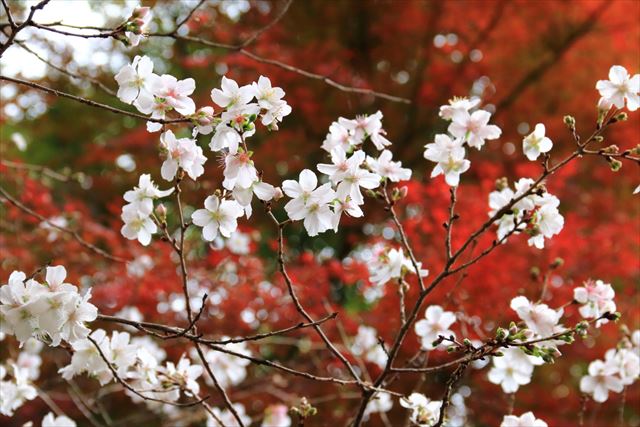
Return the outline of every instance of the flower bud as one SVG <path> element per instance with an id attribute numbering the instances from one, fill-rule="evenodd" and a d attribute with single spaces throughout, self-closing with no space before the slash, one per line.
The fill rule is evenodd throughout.
<path id="1" fill-rule="evenodd" d="M 626 112 L 622 112 L 615 116 L 614 120 L 618 122 L 622 121 L 626 121 L 628 119 L 628 115 Z"/>
<path id="2" fill-rule="evenodd" d="M 503 328 L 499 327 L 496 331 L 496 339 L 501 341 L 507 338 L 509 334 L 508 331 Z"/>
<path id="3" fill-rule="evenodd" d="M 137 6 L 132 13 L 131 18 L 135 19 L 136 18 L 142 19 L 145 18 L 150 11 L 150 7 L 147 7 Z"/>
<path id="4" fill-rule="evenodd" d="M 608 158 L 608 161 L 610 165 L 611 170 L 614 172 L 616 172 L 620 170 L 622 166 L 622 162 L 616 159 L 610 158 Z"/>
<path id="5" fill-rule="evenodd" d="M 594 137 L 594 141 L 598 143 L 601 143 L 604 139 L 605 138 L 601 135 L 598 135 Z"/>
<path id="6" fill-rule="evenodd" d="M 201 108 L 197 111 L 195 115 L 198 125 L 202 126 L 206 126 L 210 125 L 213 121 L 213 115 L 214 111 L 212 107 L 206 106 Z"/>
<path id="7" fill-rule="evenodd" d="M 560 267 L 564 264 L 564 260 L 562 258 L 558 257 L 557 257 L 550 266 L 552 269 L 556 269 Z"/>
<path id="8" fill-rule="evenodd" d="M 529 329 L 526 329 L 522 331 L 526 340 L 530 340 L 534 338 L 535 335 L 534 332 Z"/>
<path id="9" fill-rule="evenodd" d="M 513 322 L 512 321 L 509 327 L 509 333 L 510 335 L 514 335 L 518 333 L 518 329 L 516 324 Z"/>
<path id="10" fill-rule="evenodd" d="M 565 124 L 570 130 L 574 130 L 575 128 L 576 122 L 574 117 L 569 115 L 565 115 L 567 116 L 564 116 L 563 120 Z"/>
<path id="11" fill-rule="evenodd" d="M 532 266 L 530 270 L 530 276 L 533 280 L 537 280 L 539 277 L 541 272 L 539 267 L 535 266 Z"/>
<path id="12" fill-rule="evenodd" d="M 161 222 L 166 222 L 167 209 L 166 208 L 164 204 L 161 203 L 156 207 L 155 212 L 158 218 Z"/>
<path id="13" fill-rule="evenodd" d="M 281 199 L 284 195 L 283 192 L 280 187 L 275 187 L 273 196 L 273 200 L 277 200 Z"/>
<path id="14" fill-rule="evenodd" d="M 609 111 L 612 105 L 610 101 L 607 99 L 603 97 L 601 97 L 598 102 L 597 104 L 597 108 L 599 112 L 603 112 L 605 113 Z"/>

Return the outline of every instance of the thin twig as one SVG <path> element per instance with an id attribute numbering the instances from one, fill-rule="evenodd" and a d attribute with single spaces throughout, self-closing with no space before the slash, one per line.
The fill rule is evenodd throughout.
<path id="1" fill-rule="evenodd" d="M 45 217 L 29 208 L 10 195 L 4 188 L 0 187 L 0 195 L 6 200 L 17 208 L 33 217 L 34 217 L 54 228 L 70 235 L 80 244 L 91 251 L 103 257 L 113 261 L 125 263 L 130 262 L 126 259 L 112 255 L 83 239 L 77 232 L 61 226 L 54 223 Z"/>
<path id="2" fill-rule="evenodd" d="M 160 119 L 154 118 L 140 114 L 127 111 L 94 101 L 78 96 L 70 94 L 54 89 L 32 82 L 1 75 L 0 76 L 0 80 L 2 80 L 29 87 L 51 94 L 69 99 L 94 107 L 103 109 L 114 113 L 136 118 L 156 123 L 164 124 L 181 123 L 190 122 L 190 119 L 186 118 L 170 119 Z"/>

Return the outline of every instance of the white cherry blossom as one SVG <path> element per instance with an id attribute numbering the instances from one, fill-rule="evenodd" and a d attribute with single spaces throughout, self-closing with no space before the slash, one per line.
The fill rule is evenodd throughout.
<path id="1" fill-rule="evenodd" d="M 315 173 L 310 170 L 306 169 L 299 174 L 299 181 L 287 180 L 283 182 L 282 187 L 284 193 L 292 199 L 285 205 L 285 209 L 288 215 L 291 220 L 304 220 L 304 225 L 309 235 L 314 236 L 331 228 L 333 215 L 329 205 L 337 196 L 329 183 L 317 187 L 318 182 Z"/>
<path id="2" fill-rule="evenodd" d="M 523 140 L 523 151 L 527 158 L 532 161 L 536 160 L 540 154 L 549 152 L 553 146 L 551 139 L 545 136 L 545 124 L 538 123 L 535 127 L 534 131 L 528 135 Z"/>
<path id="3" fill-rule="evenodd" d="M 510 347 L 502 350 L 501 351 L 505 354 L 501 357 L 493 357 L 493 365 L 488 374 L 488 378 L 490 382 L 501 385 L 502 389 L 504 393 L 514 393 L 522 386 L 530 383 L 533 372 L 535 366 L 545 363 L 541 358 L 527 355 L 523 351 L 516 347 Z"/>
<path id="4" fill-rule="evenodd" d="M 56 416 L 50 412 L 43 418 L 42 423 L 41 422 L 42 427 L 76 427 L 77 425 L 74 421 L 65 415 Z"/>
<path id="5" fill-rule="evenodd" d="M 180 80 L 171 75 L 165 74 L 156 78 L 152 79 L 150 89 L 153 94 L 165 102 L 177 112 L 184 116 L 195 114 L 195 103 L 189 96 L 195 91 L 195 80 L 191 78 Z"/>
<path id="6" fill-rule="evenodd" d="M 238 148 L 242 141 L 242 137 L 235 129 L 230 127 L 225 123 L 220 123 L 216 128 L 209 145 L 210 149 L 215 152 L 221 151 L 226 148 L 230 154 L 234 155 L 238 152 Z"/>
<path id="7" fill-rule="evenodd" d="M 192 215 L 192 220 L 195 225 L 203 228 L 203 238 L 207 241 L 213 241 L 219 233 L 223 236 L 228 238 L 237 228 L 237 220 L 243 213 L 242 207 L 234 200 L 221 200 L 217 197 L 213 195 L 206 198 L 204 204 L 205 208 L 196 210 Z"/>
<path id="8" fill-rule="evenodd" d="M 440 335 L 446 338 L 451 336 L 455 337 L 455 333 L 449 329 L 456 320 L 456 316 L 453 312 L 445 311 L 440 305 L 430 305 L 425 312 L 425 318 L 418 321 L 414 327 L 416 334 L 421 338 L 421 345 L 423 349 L 428 350 L 436 348 L 443 348 L 448 345 L 444 342 L 436 347 L 433 346 L 433 342 L 437 340 Z"/>
<path id="9" fill-rule="evenodd" d="M 260 107 L 267 110 L 272 110 L 281 103 L 285 93 L 280 87 L 273 87 L 269 78 L 264 76 L 260 76 L 257 82 L 253 82 L 251 86 L 254 92 L 254 95 Z"/>
<path id="10" fill-rule="evenodd" d="M 291 418 L 288 414 L 289 409 L 286 405 L 280 404 L 274 404 L 276 405 L 271 405 L 266 408 L 264 418 L 261 424 L 261 427 L 289 427 L 293 424 Z"/>
<path id="11" fill-rule="evenodd" d="M 608 399 L 609 391 L 619 393 L 623 390 L 624 386 L 623 382 L 617 374 L 617 365 L 610 363 L 606 363 L 600 360 L 596 360 L 590 363 L 588 370 L 588 375 L 583 377 L 580 382 L 580 389 L 582 393 L 590 394 L 595 401 L 600 403 L 604 402 Z"/>
<path id="12" fill-rule="evenodd" d="M 502 423 L 501 422 L 500 427 L 548 427 L 547 423 L 540 419 L 537 419 L 532 412 L 529 411 L 521 415 L 522 416 L 508 415 L 504 416 Z"/>
<path id="13" fill-rule="evenodd" d="M 371 327 L 361 325 L 358 329 L 357 334 L 351 346 L 351 350 L 354 355 L 363 357 L 367 361 L 378 365 L 381 369 L 385 367 L 388 357 L 377 338 L 378 335 L 376 330 Z"/>
<path id="14" fill-rule="evenodd" d="M 384 178 L 388 179 L 392 182 L 396 182 L 409 180 L 411 178 L 412 170 L 403 167 L 400 161 L 396 162 L 392 161 L 392 155 L 391 151 L 384 149 L 376 159 L 368 155 L 366 162 L 373 172 Z"/>
<path id="15" fill-rule="evenodd" d="M 153 200 L 159 198 L 165 197 L 173 193 L 174 187 L 166 190 L 160 190 L 151 179 L 150 174 L 142 174 L 139 178 L 139 184 L 132 190 L 127 191 L 124 195 L 124 200 L 132 204 L 136 205 L 139 210 L 147 214 L 151 213 L 153 209 Z"/>
<path id="16" fill-rule="evenodd" d="M 174 179 L 179 168 L 183 169 L 191 179 L 195 180 L 204 173 L 204 169 L 203 165 L 206 161 L 206 157 L 203 154 L 202 148 L 197 145 L 195 140 L 188 138 L 176 138 L 172 131 L 168 130 L 162 134 L 160 139 L 162 147 L 166 155 L 166 158 L 162 165 L 161 174 L 165 180 L 170 181 Z"/>
<path id="17" fill-rule="evenodd" d="M 634 111 L 640 108 L 640 74 L 635 74 L 632 78 L 624 67 L 617 65 L 610 67 L 609 76 L 609 80 L 601 80 L 597 82 L 596 87 L 605 103 L 620 108 L 624 108 L 625 102 L 629 111 Z"/>
<path id="18" fill-rule="evenodd" d="M 525 296 L 519 296 L 511 300 L 510 306 L 526 324 L 528 328 L 540 337 L 545 337 L 553 335 L 556 327 L 563 314 L 563 310 L 554 310 L 549 308 L 547 304 L 536 304 L 530 301 Z"/>
<path id="19" fill-rule="evenodd" d="M 368 420 L 371 414 L 378 413 L 385 413 L 389 411 L 393 406 L 393 402 L 391 396 L 387 393 L 380 392 L 373 395 L 367 405 L 364 412 L 363 416 L 363 420 L 366 421 Z"/>
<path id="20" fill-rule="evenodd" d="M 454 97 L 453 99 L 449 100 L 449 104 L 441 106 L 439 112 L 440 117 L 446 120 L 452 120 L 455 113 L 459 111 L 465 111 L 467 112 L 479 105 L 480 101 L 480 98 L 473 98 L 469 99 L 464 97 Z"/>
<path id="21" fill-rule="evenodd" d="M 241 188 L 250 188 L 254 182 L 258 181 L 258 174 L 250 154 L 244 151 L 239 151 L 236 155 L 228 154 L 225 158 L 224 180 L 223 185 L 227 190 L 233 190 L 237 185 Z"/>
<path id="22" fill-rule="evenodd" d="M 459 183 L 460 175 L 469 169 L 470 165 L 470 161 L 465 158 L 465 151 L 462 139 L 451 139 L 448 135 L 442 134 L 435 135 L 435 142 L 425 145 L 424 157 L 428 160 L 437 163 L 431 174 L 432 178 L 442 174 L 445 176 L 445 180 L 449 186 L 457 186 Z"/>
<path id="23" fill-rule="evenodd" d="M 348 129 L 338 122 L 333 122 L 330 127 L 327 135 L 321 147 L 324 150 L 330 153 L 337 147 L 341 148 L 345 152 L 349 152 L 353 146 L 357 143 L 355 139 Z"/>
<path id="24" fill-rule="evenodd" d="M 438 421 L 439 417 L 440 408 L 442 405 L 442 401 L 432 401 L 422 394 L 418 393 L 413 393 L 407 397 L 400 398 L 400 405 L 410 410 L 411 410 L 410 420 L 416 425 L 422 427 L 431 427 Z"/>
<path id="25" fill-rule="evenodd" d="M 153 101 L 153 96 L 151 92 L 151 84 L 158 76 L 153 73 L 154 64 L 150 58 L 146 56 L 136 56 L 131 63 L 126 65 L 114 76 L 119 86 L 117 97 L 123 102 L 129 104 L 133 104 L 139 109 L 143 106 L 149 106 Z"/>
<path id="26" fill-rule="evenodd" d="M 493 140 L 499 138 L 501 134 L 501 130 L 497 125 L 488 125 L 491 115 L 488 111 L 480 110 L 470 113 L 464 110 L 458 110 L 453 114 L 452 121 L 448 129 L 449 133 L 455 137 L 463 140 L 470 146 L 479 149 L 483 146 L 486 140 Z"/>
<path id="27" fill-rule="evenodd" d="M 625 386 L 631 385 L 637 380 L 640 375 L 640 356 L 630 349 L 624 348 L 616 349 L 618 348 L 609 349 L 605 354 L 605 364 L 615 367 L 618 375 Z"/>
<path id="28" fill-rule="evenodd" d="M 214 88 L 211 92 L 211 98 L 218 106 L 226 108 L 242 106 L 248 104 L 254 97 L 255 93 L 255 89 L 250 85 L 239 87 L 236 81 L 223 76 L 221 83 L 221 89 Z"/>
<path id="29" fill-rule="evenodd" d="M 124 223 L 123 227 L 121 229 L 121 234 L 128 239 L 133 240 L 137 239 L 144 247 L 150 244 L 152 234 L 157 233 L 157 227 L 149 215 L 151 213 L 146 213 L 139 210 L 137 206 L 133 205 L 125 205 L 120 216 Z"/>
<path id="30" fill-rule="evenodd" d="M 607 312 L 611 313 L 615 313 L 616 309 L 616 305 L 614 300 L 615 292 L 611 285 L 600 280 L 593 281 L 589 280 L 584 283 L 582 287 L 576 287 L 574 290 L 574 300 L 582 305 L 579 309 L 580 315 L 586 319 L 593 319 L 598 318 Z M 597 327 L 608 322 L 608 319 L 601 319 L 596 322 Z"/>

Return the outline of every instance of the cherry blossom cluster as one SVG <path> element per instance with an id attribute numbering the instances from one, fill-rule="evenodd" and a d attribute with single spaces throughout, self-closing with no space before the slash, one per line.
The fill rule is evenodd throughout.
<path id="1" fill-rule="evenodd" d="M 110 338 L 103 329 L 95 329 L 87 339 L 77 341 L 72 344 L 73 354 L 69 364 L 59 370 L 63 378 L 70 380 L 76 375 L 85 374 L 97 380 L 104 385 L 114 380 L 114 372 L 122 379 L 130 379 L 130 384 L 140 395 L 153 399 L 169 402 L 175 402 L 180 398 L 181 392 L 188 396 L 195 396 L 199 393 L 200 387 L 196 380 L 202 375 L 204 368 L 200 365 L 194 365 L 184 354 L 177 363 L 168 362 L 164 365 L 160 364 L 166 355 L 151 339 L 136 337 L 132 339 L 129 333 L 113 331 Z M 134 401 L 142 400 L 139 395 L 132 394 Z M 157 406 L 157 402 L 147 400 L 150 406 Z"/>
<path id="2" fill-rule="evenodd" d="M 548 239 L 560 233 L 564 225 L 564 218 L 560 213 L 558 209 L 560 201 L 556 196 L 552 195 L 540 186 L 534 190 L 533 194 L 523 197 L 522 196 L 529 191 L 534 184 L 534 180 L 527 178 L 522 178 L 514 183 L 514 190 L 507 185 L 506 180 L 498 180 L 497 189 L 489 194 L 489 216 L 492 217 L 501 211 L 515 199 L 520 198 L 518 202 L 513 205 L 509 211 L 505 213 L 496 220 L 498 241 L 505 242 L 509 235 L 524 232 L 529 235 L 528 244 L 540 249 L 544 248 L 545 238 Z"/>
<path id="3" fill-rule="evenodd" d="M 23 345 L 21 350 L 15 360 L 10 358 L 4 361 L 0 366 L 0 414 L 8 416 L 13 415 L 14 411 L 23 405 L 26 401 L 34 399 L 37 395 L 32 383 L 38 379 L 40 375 L 40 367 L 42 363 L 42 359 L 40 353 L 43 347 L 43 343 L 33 338 L 29 338 Z M 10 376 L 13 380 L 8 380 Z"/>
<path id="4" fill-rule="evenodd" d="M 133 11 L 131 15 L 124 24 L 120 25 L 125 34 L 118 33 L 114 36 L 126 46 L 131 47 L 138 46 L 143 37 L 147 34 L 149 24 L 152 18 L 152 14 L 149 7 L 138 6 Z"/>
<path id="5" fill-rule="evenodd" d="M 450 186 L 454 187 L 459 185 L 460 175 L 468 170 L 471 164 L 469 160 L 465 158 L 466 154 L 465 145 L 481 150 L 486 140 L 493 140 L 499 138 L 502 132 L 498 126 L 489 124 L 491 113 L 485 110 L 480 109 L 473 111 L 480 103 L 480 99 L 454 98 L 449 104 L 440 107 L 440 117 L 449 121 L 448 134 L 436 134 L 434 142 L 426 145 L 424 155 L 426 159 L 437 164 L 431 174 L 432 178 L 440 175 L 444 175 L 446 183 Z"/>
<path id="6" fill-rule="evenodd" d="M 584 393 L 589 395 L 597 402 L 601 403 L 606 401 L 610 392 L 620 393 L 626 387 L 634 383 L 640 376 L 640 330 L 636 330 L 622 341 L 616 348 L 609 349 L 605 354 L 604 360 L 595 360 L 590 363 L 588 369 L 588 374 L 581 379 L 580 384 L 580 390 Z"/>
<path id="7" fill-rule="evenodd" d="M 166 190 L 159 190 L 147 173 L 140 176 L 138 186 L 133 189 L 126 192 L 124 198 L 128 203 L 123 206 L 121 217 L 124 223 L 121 232 L 123 236 L 129 239 L 136 239 L 144 246 L 148 245 L 151 241 L 151 235 L 157 232 L 156 222 L 152 219 L 154 206 L 154 200 L 168 196 L 173 192 L 173 188 Z"/>
<path id="8" fill-rule="evenodd" d="M 53 346 L 58 346 L 62 340 L 72 344 L 87 337 L 90 331 L 84 324 L 97 318 L 97 308 L 89 302 L 91 295 L 90 288 L 84 295 L 80 295 L 77 287 L 65 282 L 66 270 L 63 266 L 56 266 L 46 268 L 45 284 L 26 277 L 25 273 L 18 271 L 11 272 L 8 283 L 0 287 L 0 328 L 3 333 L 15 336 L 22 345 L 30 338 L 34 337 L 45 339 Z"/>
<path id="9" fill-rule="evenodd" d="M 306 169 L 301 172 L 298 180 L 285 180 L 281 186 L 284 192 L 291 200 L 284 206 L 289 218 L 294 221 L 302 220 L 307 232 L 311 237 L 331 229 L 337 232 L 341 216 L 346 214 L 352 217 L 363 217 L 361 206 L 365 203 L 362 189 L 371 190 L 378 188 L 384 181 L 397 182 L 410 179 L 411 171 L 402 167 L 401 162 L 392 161 L 392 153 L 384 148 L 392 144 L 385 136 L 386 132 L 382 128 L 382 113 L 378 112 L 372 115 L 359 116 L 355 119 L 340 118 L 330 126 L 329 132 L 321 147 L 330 154 L 331 163 L 322 163 L 317 166 L 318 171 L 327 176 L 329 182 L 319 185 L 317 176 L 313 171 Z M 366 155 L 363 146 L 367 139 L 371 141 L 380 154 L 376 157 Z"/>
<path id="10" fill-rule="evenodd" d="M 616 305 L 614 300 L 615 294 L 613 287 L 609 284 L 605 283 L 601 280 L 593 281 L 589 280 L 584 283 L 582 287 L 576 287 L 574 290 L 574 300 L 581 305 L 579 309 L 580 315 L 586 319 L 597 319 L 595 325 L 597 327 L 610 321 L 602 316 L 606 313 L 616 313 Z"/>

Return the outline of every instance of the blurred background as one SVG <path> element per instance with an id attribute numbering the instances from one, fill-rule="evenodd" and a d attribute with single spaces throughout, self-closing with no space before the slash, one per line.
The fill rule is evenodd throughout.
<path id="1" fill-rule="evenodd" d="M 594 130 L 597 115 L 595 81 L 606 78 L 610 65 L 621 64 L 633 75 L 640 70 L 640 1 L 509 1 L 309 0 L 293 2 L 281 20 L 246 47 L 247 51 L 344 84 L 406 98 L 410 103 L 339 90 L 329 84 L 236 51 L 168 37 L 150 37 L 129 50 L 116 40 L 71 38 L 31 28 L 23 31 L 0 60 L 1 73 L 128 110 L 115 96 L 114 74 L 136 54 L 151 56 L 157 72 L 196 80 L 196 106 L 214 105 L 208 95 L 224 74 L 245 85 L 264 75 L 283 90 L 293 110 L 276 132 L 258 132 L 251 140 L 254 157 L 267 182 L 278 184 L 327 159 L 320 146 L 332 121 L 380 110 L 394 156 L 414 171 L 407 198 L 401 204 L 402 219 L 418 257 L 433 273 L 444 264 L 442 223 L 447 219 L 449 192 L 442 178 L 430 179 L 432 165 L 421 157 L 425 146 L 448 125 L 436 113 L 452 96 L 477 96 L 503 131 L 502 137 L 468 153 L 473 167 L 463 175 L 458 194 L 460 216 L 453 240 L 458 245 L 487 218 L 489 195 L 497 178 L 537 177 L 541 167 L 522 156 L 521 141 L 540 122 L 554 142 L 553 161 L 574 150 L 574 142 L 561 117 L 569 113 L 576 118 L 578 132 L 586 137 Z M 145 248 L 120 236 L 122 196 L 146 172 L 161 184 L 158 134 L 147 133 L 144 122 L 2 81 L 1 92 L 0 168 L 2 189 L 41 216 L 78 232 L 88 242 L 135 263 L 127 265 L 95 256 L 67 234 L 57 232 L 40 219 L 3 202 L 0 206 L 0 269 L 3 282 L 12 270 L 32 271 L 48 262 L 66 265 L 72 282 L 91 288 L 100 312 L 111 314 L 135 305 L 148 321 L 184 323 L 184 308 L 175 261 L 161 242 Z M 613 284 L 623 321 L 603 327 L 590 338 L 570 347 L 555 365 L 536 368 L 532 384 L 522 387 L 513 401 L 486 378 L 486 369 L 468 372 L 458 390 L 466 406 L 466 425 L 495 426 L 513 403 L 517 414 L 530 410 L 551 425 L 572 426 L 581 403 L 578 382 L 591 362 L 617 343 L 622 322 L 632 329 L 639 328 L 638 289 L 640 282 L 640 198 L 631 194 L 640 181 L 639 169 L 628 163 L 615 173 L 603 159 L 595 157 L 573 162 L 546 183 L 549 191 L 559 197 L 566 228 L 541 251 L 527 247 L 525 236 L 516 237 L 463 275 L 444 282 L 426 304 L 439 304 L 463 316 L 461 335 L 481 339 L 514 318 L 507 303 L 519 293 L 534 299 L 540 294 L 542 277 L 549 275 L 548 305 L 559 306 L 571 300 L 573 287 L 592 277 Z M 339 325 L 352 337 L 361 323 L 373 326 L 388 343 L 399 326 L 387 313 L 397 313 L 396 289 L 372 290 L 365 264 L 376 241 L 393 244 L 397 236 L 382 206 L 368 201 L 363 220 L 348 220 L 340 231 L 311 238 L 297 225 L 286 229 L 290 271 L 310 312 L 319 317 L 338 310 L 339 322 L 325 327 L 340 342 Z M 300 320 L 275 269 L 275 230 L 259 207 L 250 221 L 241 220 L 240 231 L 249 238 L 248 254 L 221 244 L 205 245 L 194 229 L 188 243 L 195 293 L 206 288 L 211 297 L 200 328 L 216 336 L 249 334 L 288 326 Z M 293 403 L 306 395 L 321 411 L 309 425 L 324 425 L 352 417 L 357 394 L 259 368 L 250 368 L 248 379 L 229 390 L 233 400 L 243 403 L 256 419 L 271 402 Z M 177 33 L 231 45 L 239 44 L 274 20 L 286 1 L 207 1 Z M 138 2 L 55 0 L 35 17 L 37 22 L 113 28 L 125 20 Z M 311 334 L 299 333 L 252 348 L 255 353 L 307 371 L 340 373 L 340 368 Z M 222 169 L 207 147 L 210 137 L 198 137 L 209 159 L 199 183 L 188 182 L 184 196 L 191 211 L 221 184 Z M 153 10 L 152 33 L 170 32 L 198 1 L 141 1 Z M 162 421 L 151 412 L 129 421 L 129 398 L 103 390 L 93 403 L 105 405 L 116 425 L 157 425 Z M 55 371 L 69 356 L 54 349 L 54 362 L 44 367 L 39 385 L 81 423 L 86 422 L 63 390 Z M 604 144 L 629 149 L 640 143 L 640 120 L 632 113 L 627 121 L 606 132 Z M 622 397 L 614 394 L 605 405 L 589 404 L 585 425 L 604 426 L 617 419 Z M 0 417 L 2 425 L 19 425 L 48 411 L 42 401 L 35 400 L 10 419 Z M 638 384 L 626 390 L 625 425 L 640 426 Z M 442 395 L 445 373 L 427 376 L 420 390 L 435 399 Z M 393 386 L 408 393 L 421 379 L 409 374 Z M 396 404 L 388 415 L 391 425 L 402 425 L 406 412 Z M 419 346 L 411 333 L 399 360 L 410 358 Z M 8 1 L 18 18 L 34 1 Z M 80 380 L 84 390 L 98 390 L 97 381 Z M 177 358 L 186 349 L 175 346 L 165 349 Z M 0 353 L 6 358 L 13 351 L 5 339 Z M 549 265 L 559 256 L 565 263 L 552 271 Z M 384 425 L 387 421 L 373 415 L 369 425 Z M 431 361 L 447 361 L 447 355 L 433 353 Z M 571 324 L 579 318 L 570 306 L 567 311 Z M 374 378 L 380 369 L 373 365 L 366 368 Z M 477 248 L 492 242 L 492 232 Z M 407 298 L 415 298 L 415 283 Z"/>

